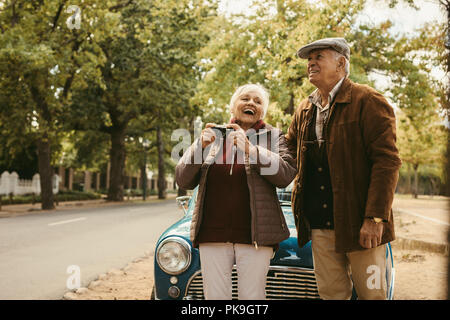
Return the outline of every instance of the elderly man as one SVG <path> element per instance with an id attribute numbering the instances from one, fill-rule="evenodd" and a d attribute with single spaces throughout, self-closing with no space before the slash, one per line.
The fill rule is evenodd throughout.
<path id="1" fill-rule="evenodd" d="M 317 88 L 309 97 L 300 103 L 286 136 L 290 150 L 297 155 L 297 175 L 294 182 L 292 202 L 300 247 L 311 239 L 315 271 L 319 294 L 322 299 L 351 299 L 353 283 L 359 299 L 386 299 L 385 258 L 385 244 L 395 239 L 392 212 L 391 208 L 401 163 L 396 146 L 395 119 L 393 109 L 382 95 L 368 86 L 355 83 L 348 79 L 349 71 L 350 49 L 344 38 L 326 38 L 311 43 L 299 49 L 297 56 L 308 60 L 307 70 L 310 82 Z"/>

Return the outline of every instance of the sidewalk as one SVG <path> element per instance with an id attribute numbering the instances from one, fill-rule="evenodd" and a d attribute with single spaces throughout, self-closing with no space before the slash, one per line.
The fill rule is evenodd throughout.
<path id="1" fill-rule="evenodd" d="M 439 197 L 420 196 L 417 200 L 408 195 L 396 195 L 393 205 L 394 217 L 394 223 L 396 235 L 396 240 L 391 244 L 395 247 L 402 249 L 417 249 L 446 254 L 448 255 L 449 251 L 448 233 L 450 225 L 449 204 L 449 198 Z"/>
<path id="2" fill-rule="evenodd" d="M 71 210 L 76 209 L 81 207 L 84 208 L 105 207 L 110 206 L 119 206 L 134 203 L 144 203 L 141 197 L 125 197 L 123 201 L 108 201 L 104 199 L 89 200 L 71 201 L 59 202 L 59 205 L 55 205 L 55 210 L 41 210 L 41 203 L 31 204 L 24 204 L 2 205 L 0 212 L 0 219 L 3 218 L 50 212 Z M 149 203 L 163 201 L 176 198 L 176 194 L 170 194 L 167 194 L 167 198 L 160 200 L 157 195 L 147 196 L 145 203 Z"/>
<path id="3" fill-rule="evenodd" d="M 443 300 L 447 299 L 447 285 L 449 254 L 448 232 L 449 228 L 449 198 L 422 196 L 415 200 L 409 195 L 396 195 L 393 205 L 396 239 L 392 244 L 394 259 L 394 266 L 396 270 L 395 299 L 400 300 L 426 300 L 430 299 Z"/>

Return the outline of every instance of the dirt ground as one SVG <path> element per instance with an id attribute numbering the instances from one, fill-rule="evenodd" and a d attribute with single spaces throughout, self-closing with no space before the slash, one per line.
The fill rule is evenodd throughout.
<path id="1" fill-rule="evenodd" d="M 153 286 L 153 255 L 151 256 L 146 256 L 137 259 L 121 270 L 113 270 L 105 274 L 101 274 L 97 280 L 91 282 L 88 288 L 80 288 L 76 293 L 70 292 L 64 296 L 65 299 L 82 300 L 149 300 Z"/>
<path id="2" fill-rule="evenodd" d="M 448 256 L 441 254 L 415 250 L 397 250 L 393 249 L 394 257 L 394 264 L 396 272 L 396 277 L 394 295 L 395 300 L 447 300 L 447 272 Z"/>
<path id="3" fill-rule="evenodd" d="M 430 251 L 398 248 L 394 240 L 393 244 L 394 264 L 396 275 L 394 299 L 399 300 L 447 300 L 447 274 L 448 254 L 443 254 Z M 81 288 L 76 292 L 67 292 L 63 299 L 86 300 L 149 300 L 153 284 L 153 255 L 148 254 L 135 260 L 120 270 L 112 270 L 108 273 L 99 275 L 98 279 L 91 282 L 87 288 Z M 448 221 L 448 214 L 447 199 L 441 197 L 412 199 L 406 196 L 397 196 L 394 202 L 395 224 L 397 237 L 443 244 L 447 243 L 447 233 L 448 227 L 428 220 L 402 213 L 395 210 L 407 210 L 421 214 L 425 214 L 429 217 L 443 221 Z"/>
<path id="4" fill-rule="evenodd" d="M 440 254 L 414 250 L 394 250 L 394 262 L 396 273 L 395 289 L 394 300 L 443 300 L 447 299 L 447 265 L 448 257 L 444 255 Z M 65 299 L 86 300 L 149 300 L 151 293 L 151 289 L 153 286 L 153 256 L 146 256 L 132 263 L 122 270 L 115 270 L 107 274 L 99 275 L 100 280 L 91 282 L 88 288 L 81 288 L 78 293 L 74 293 L 70 292 L 66 294 Z"/>

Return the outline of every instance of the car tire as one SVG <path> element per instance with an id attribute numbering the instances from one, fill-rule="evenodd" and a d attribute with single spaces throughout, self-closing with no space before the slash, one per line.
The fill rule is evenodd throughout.
<path id="1" fill-rule="evenodd" d="M 151 293 L 150 300 L 155 300 L 155 287 L 153 286 Z"/>

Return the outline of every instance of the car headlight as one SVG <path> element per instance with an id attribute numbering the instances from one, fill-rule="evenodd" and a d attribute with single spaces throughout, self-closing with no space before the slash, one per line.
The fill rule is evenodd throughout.
<path id="1" fill-rule="evenodd" d="M 189 266 L 191 262 L 191 247 L 188 242 L 183 239 L 171 237 L 162 241 L 158 248 L 156 257 L 159 267 L 165 272 L 172 275 L 177 275 L 185 271 Z"/>

